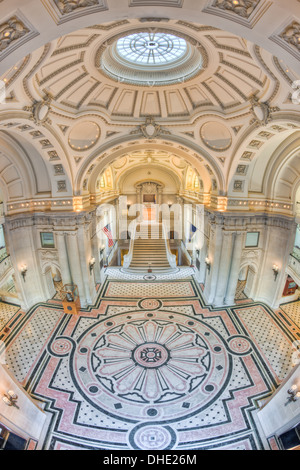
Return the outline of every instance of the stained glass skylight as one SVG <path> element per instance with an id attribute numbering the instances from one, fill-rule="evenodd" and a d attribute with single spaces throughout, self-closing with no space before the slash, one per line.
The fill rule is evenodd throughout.
<path id="1" fill-rule="evenodd" d="M 157 66 L 168 64 L 176 61 L 185 55 L 187 48 L 187 44 L 185 40 L 179 37 L 169 34 L 161 32 L 140 32 L 126 36 L 118 40 L 117 45 L 117 50 L 121 57 L 130 62 L 142 65 Z"/>

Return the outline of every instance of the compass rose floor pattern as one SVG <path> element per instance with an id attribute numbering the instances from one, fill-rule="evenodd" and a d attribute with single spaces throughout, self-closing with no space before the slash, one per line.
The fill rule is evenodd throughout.
<path id="1" fill-rule="evenodd" d="M 260 303 L 245 303 L 221 310 L 205 304 L 199 286 L 188 270 L 185 276 L 154 276 L 150 278 L 122 276 L 119 271 L 111 270 L 99 292 L 96 304 L 74 316 L 64 314 L 59 300 L 37 305 L 25 314 L 14 308 L 6 308 L 5 325 L 9 327 L 9 333 L 0 335 L 6 346 L 6 362 L 11 371 L 28 392 L 42 405 L 48 416 L 47 428 L 38 448 L 46 449 L 161 450 L 242 449 L 248 450 L 277 448 L 276 441 L 264 439 L 256 415 L 260 401 L 273 393 L 292 368 L 293 343 L 300 339 L 299 318 L 292 307 L 275 311 Z"/>

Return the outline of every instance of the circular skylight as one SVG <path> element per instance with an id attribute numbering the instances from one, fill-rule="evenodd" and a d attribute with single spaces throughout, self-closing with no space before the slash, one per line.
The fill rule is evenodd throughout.
<path id="1" fill-rule="evenodd" d="M 114 36 L 111 40 L 98 50 L 96 57 L 96 64 L 101 72 L 113 79 L 119 82 L 144 86 L 154 86 L 171 85 L 175 83 L 182 83 L 194 77 L 203 71 L 203 59 L 202 52 L 207 56 L 206 52 L 200 43 L 187 36 L 180 37 L 172 34 L 172 30 L 154 30 L 149 28 L 144 30 L 137 30 L 129 32 L 123 36 Z"/>
<path id="2" fill-rule="evenodd" d="M 155 66 L 168 64 L 176 61 L 185 55 L 187 50 L 187 44 L 185 40 L 179 37 L 169 34 L 161 32 L 140 32 L 126 36 L 118 40 L 117 45 L 118 53 L 126 60 L 133 63 L 144 65 Z"/>

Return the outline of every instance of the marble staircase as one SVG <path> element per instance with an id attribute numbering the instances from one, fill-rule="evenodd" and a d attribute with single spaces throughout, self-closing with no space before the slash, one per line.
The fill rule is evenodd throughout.
<path id="1" fill-rule="evenodd" d="M 137 228 L 135 239 L 134 238 L 133 254 L 130 266 L 130 270 L 141 271 L 145 271 L 152 270 L 152 272 L 163 271 L 171 269 L 168 259 L 165 241 L 163 237 L 163 233 L 161 224 L 155 223 L 151 223 L 147 224 L 140 224 Z"/>

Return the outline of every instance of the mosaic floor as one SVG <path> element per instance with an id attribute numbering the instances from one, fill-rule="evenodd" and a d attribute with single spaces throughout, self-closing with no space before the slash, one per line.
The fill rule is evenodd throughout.
<path id="1" fill-rule="evenodd" d="M 276 312 L 261 303 L 245 303 L 219 311 L 205 304 L 199 286 L 192 277 L 192 270 L 186 269 L 175 274 L 171 283 L 171 275 L 137 276 L 124 275 L 117 269 L 107 271 L 108 276 L 99 293 L 96 305 L 83 311 L 77 316 L 65 315 L 58 301 L 37 306 L 25 314 L 13 306 L 2 304 L 3 320 L 0 326 L 0 338 L 6 345 L 6 361 L 10 369 L 31 395 L 42 403 L 49 417 L 49 426 L 39 446 L 44 449 L 166 450 L 221 449 L 276 449 L 274 440 L 268 441 L 262 436 L 255 416 L 259 401 L 273 393 L 292 368 L 293 343 L 300 338 L 299 303 L 288 304 Z M 9 333 L 3 334 L 3 326 L 9 326 Z"/>

